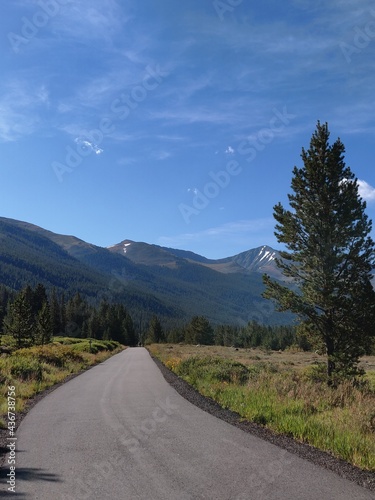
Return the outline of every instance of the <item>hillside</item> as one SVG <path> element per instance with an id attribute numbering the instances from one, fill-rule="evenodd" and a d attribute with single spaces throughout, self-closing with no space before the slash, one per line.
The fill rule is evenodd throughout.
<path id="1" fill-rule="evenodd" d="M 194 253 L 126 240 L 109 248 L 98 247 L 72 236 L 59 235 L 34 225 L 9 219 L 0 218 L 0 282 L 14 289 L 19 289 L 27 283 L 35 284 L 41 282 L 49 288 L 53 287 L 72 293 L 79 291 L 96 300 L 104 297 L 124 302 L 131 311 L 143 311 L 146 317 L 153 314 L 179 322 L 184 321 L 194 315 L 204 315 L 214 323 L 245 324 L 252 319 L 266 324 L 285 324 L 291 322 L 292 316 L 275 312 L 271 303 L 260 296 L 263 290 L 262 271 L 277 276 L 277 270 L 270 256 L 275 254 L 274 250 L 264 247 L 218 261 L 207 259 Z"/>
<path id="2" fill-rule="evenodd" d="M 13 221 L 1 218 L 0 223 L 0 277 L 1 283 L 15 290 L 20 289 L 26 283 L 34 285 L 41 281 L 48 287 L 54 287 L 59 290 L 77 290 L 89 295 L 97 293 L 107 283 L 105 278 L 92 268 L 80 265 L 78 273 L 77 260 L 51 239 L 45 236 L 40 232 L 30 230 Z"/>

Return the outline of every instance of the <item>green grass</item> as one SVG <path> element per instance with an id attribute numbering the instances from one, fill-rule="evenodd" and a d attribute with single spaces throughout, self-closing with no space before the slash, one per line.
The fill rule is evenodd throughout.
<path id="1" fill-rule="evenodd" d="M 40 392 L 58 383 L 62 382 L 71 375 L 77 373 L 103 361 L 124 349 L 119 343 L 111 341 L 92 341 L 90 346 L 89 340 L 56 338 L 53 343 L 43 346 L 37 346 L 16 350 L 10 354 L 0 358 L 0 384 L 2 388 L 0 394 L 0 428 L 5 428 L 7 419 L 7 396 L 8 386 L 15 386 L 16 412 L 22 412 L 25 408 L 28 400 Z"/>
<path id="2" fill-rule="evenodd" d="M 375 392 L 373 385 L 375 372 L 371 371 L 367 374 L 367 382 L 358 387 L 349 382 L 345 382 L 335 389 L 328 387 L 325 381 L 325 364 L 307 357 L 303 352 L 298 360 L 298 353 L 292 353 L 288 362 L 288 353 L 261 353 L 253 351 L 235 351 L 230 348 L 206 347 L 200 351 L 189 346 L 166 346 L 154 345 L 149 348 L 152 354 L 157 356 L 172 370 L 191 384 L 204 395 L 213 398 L 222 406 L 236 412 L 245 419 L 267 427 L 277 433 L 284 434 L 312 445 L 365 470 L 375 470 Z M 368 357 L 367 364 L 372 366 L 373 360 Z"/>

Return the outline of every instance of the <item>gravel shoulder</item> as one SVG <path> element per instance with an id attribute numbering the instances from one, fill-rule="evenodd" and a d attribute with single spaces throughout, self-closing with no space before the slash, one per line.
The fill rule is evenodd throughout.
<path id="1" fill-rule="evenodd" d="M 152 357 L 167 382 L 183 397 L 190 402 L 204 411 L 230 424 L 282 448 L 298 456 L 335 473 L 342 477 L 370 490 L 375 492 L 375 475 L 373 472 L 365 471 L 354 466 L 327 453 L 309 445 L 295 440 L 287 436 L 277 434 L 266 428 L 252 422 L 244 421 L 239 414 L 227 409 L 223 409 L 220 405 L 210 398 L 206 397 L 202 395 L 190 385 L 167 368 L 161 361 L 154 357 Z"/>

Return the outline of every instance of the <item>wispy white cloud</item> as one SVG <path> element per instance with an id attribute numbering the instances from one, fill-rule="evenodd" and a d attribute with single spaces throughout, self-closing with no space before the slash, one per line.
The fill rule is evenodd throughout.
<path id="1" fill-rule="evenodd" d="M 300 122 L 307 116 L 329 110 L 329 122 L 340 118 L 340 110 L 334 111 L 334 98 L 327 107 L 327 102 L 322 93 L 321 107 L 317 109 L 315 100 L 312 107 L 306 95 L 319 89 L 331 88 L 334 80 L 340 81 L 338 95 L 347 89 L 348 95 L 347 101 L 355 106 L 362 91 L 364 82 L 369 88 L 369 95 L 363 99 L 368 99 L 373 85 L 373 72 L 367 72 L 364 63 L 356 67 L 355 79 L 350 77 L 350 69 L 341 52 L 339 43 L 347 37 L 353 38 L 355 34 L 352 28 L 368 22 L 369 9 L 374 6 L 371 0 L 361 0 L 355 5 L 349 1 L 320 2 L 314 3 L 296 0 L 302 15 L 306 10 L 306 15 L 296 23 L 292 15 L 285 13 L 283 20 L 271 15 L 268 20 L 254 22 L 250 16 L 240 22 L 221 22 L 216 18 L 202 14 L 191 19 L 191 32 L 204 37 L 212 43 L 216 43 L 226 62 L 224 72 L 219 65 L 207 79 L 218 98 L 212 106 L 209 94 L 205 106 L 179 101 L 179 108 L 166 109 L 164 115 L 158 118 L 177 122 L 180 116 L 189 123 L 208 123 L 222 125 L 226 120 L 229 126 L 245 125 L 242 120 L 242 112 L 246 112 L 248 121 L 252 121 L 253 113 L 257 113 L 258 104 L 251 101 L 255 92 L 258 98 L 268 93 L 267 102 L 261 102 L 262 109 L 271 109 L 278 99 L 290 100 L 291 96 L 298 107 Z M 234 93 L 246 92 L 238 101 L 238 105 L 232 106 L 233 114 L 222 105 L 232 99 Z M 369 109 L 361 121 L 361 130 L 372 131 L 366 126 L 365 119 L 372 120 L 373 112 Z M 371 63 L 372 50 L 364 50 L 362 55 L 367 56 L 366 64 Z M 358 88 L 358 92 L 353 92 L 353 86 Z M 240 17 L 241 5 L 237 12 Z"/>
<path id="2" fill-rule="evenodd" d="M 49 93 L 45 85 L 37 85 L 29 83 L 19 79 L 14 79 L 2 85 L 3 94 L 0 99 L 0 140 L 7 141 L 14 141 L 23 136 L 33 134 L 40 125 L 42 112 L 49 106 Z"/>
<path id="3" fill-rule="evenodd" d="M 228 95 L 225 100 L 208 99 L 206 103 L 201 103 L 197 102 L 193 103 L 188 102 L 182 103 L 168 107 L 154 109 L 149 111 L 149 117 L 166 125 L 197 124 L 208 124 L 222 126 L 227 126 L 236 129 L 245 129 L 254 124 L 258 123 L 258 128 L 272 111 L 273 103 L 260 99 L 254 101 L 250 98 L 240 98 Z M 252 112 L 250 117 L 249 112 L 250 107 Z"/>
<path id="4" fill-rule="evenodd" d="M 370 96 L 366 97 L 363 87 L 362 89 L 361 95 L 356 98 L 355 101 L 348 101 L 337 107 L 332 112 L 331 124 L 346 134 L 352 134 L 375 133 L 375 127 L 373 119 L 375 112 L 375 105 L 372 98 Z"/>
<path id="5" fill-rule="evenodd" d="M 156 151 L 152 153 L 152 158 L 160 161 L 165 160 L 171 157 L 172 155 L 172 153 L 168 151 Z"/>
<path id="6" fill-rule="evenodd" d="M 173 96 L 177 103 L 184 103 L 191 99 L 192 97 L 196 97 L 200 92 L 205 91 L 210 88 L 217 87 L 218 83 L 215 75 L 213 70 L 207 70 L 207 72 L 202 74 L 198 76 L 192 80 L 187 80 L 184 71 L 178 73 L 179 77 L 176 79 L 173 87 L 169 89 L 170 96 Z"/>
<path id="7" fill-rule="evenodd" d="M 124 13 L 124 9 L 120 7 L 119 2 L 115 0 L 108 0 L 104 3 L 99 0 L 82 0 L 79 2 L 69 2 L 61 8 L 59 14 L 51 21 L 51 30 L 54 35 L 64 36 L 66 43 L 69 39 L 74 40 L 100 39 L 109 43 L 116 33 L 120 31 L 129 19 Z"/>
<path id="8" fill-rule="evenodd" d="M 294 8 L 306 13 L 303 23 L 297 22 L 286 12 L 283 20 L 270 16 L 259 23 L 250 15 L 252 7 L 243 10 L 248 15 L 240 22 L 221 22 L 213 11 L 204 15 L 204 9 L 197 9 L 186 22 L 189 27 L 168 44 L 168 57 L 165 37 L 158 37 L 165 25 L 155 26 L 152 33 L 130 13 L 131 1 L 124 6 L 119 0 L 84 0 L 65 4 L 46 28 L 47 36 L 38 37 L 38 44 L 44 44 L 47 51 L 52 38 L 54 46 L 68 45 L 82 51 L 82 45 L 96 41 L 93 45 L 98 53 L 98 69 L 94 71 L 95 62 L 90 60 L 91 68 L 86 77 L 81 73 L 74 86 L 67 85 L 67 95 L 52 107 L 49 94 L 45 96 L 57 117 L 54 122 L 59 130 L 75 125 L 77 130 L 97 126 L 99 112 L 101 117 L 110 111 L 111 102 L 140 82 L 145 66 L 158 57 L 167 65 L 170 76 L 166 85 L 161 85 L 150 100 L 136 110 L 148 122 L 152 120 L 167 128 L 188 125 L 207 125 L 229 130 L 234 134 L 255 132 L 267 123 L 274 107 L 293 101 L 298 109 L 298 125 L 281 131 L 289 136 L 299 134 L 308 117 L 325 109 L 323 92 L 320 109 L 315 110 L 316 101 L 306 98 L 307 93 L 331 87 L 334 79 L 340 79 L 340 88 L 347 85 L 352 97 L 347 101 L 346 110 L 340 109 L 342 102 L 330 106 L 329 122 L 347 132 L 371 132 L 374 111 L 369 103 L 373 86 L 373 72 L 356 75 L 356 83 L 345 84 L 348 79 L 348 66 L 339 49 L 339 42 L 353 35 L 352 26 L 366 21 L 366 14 L 373 4 L 370 0 L 357 0 L 355 7 L 351 1 L 334 0 L 329 4 L 320 0 L 313 3 L 303 0 L 294 0 Z M 217 59 L 210 57 L 213 45 L 217 53 L 222 53 L 223 64 L 216 64 Z M 0 134 L 7 135 L 7 119 L 1 128 L 0 117 Z M 355 119 L 348 122 L 355 125 L 351 130 L 347 120 L 348 110 Z M 202 66 L 197 65 L 197 53 L 203 60 Z M 31 7 L 29 0 L 19 4 Z M 42 45 L 35 45 L 42 54 Z M 363 97 L 364 86 L 369 90 Z M 357 106 L 359 100 L 363 105 Z"/>
<path id="9" fill-rule="evenodd" d="M 131 157 L 124 157 L 117 160 L 117 164 L 121 166 L 129 166 L 134 164 L 137 163 L 138 159 Z"/>
<path id="10" fill-rule="evenodd" d="M 217 241 L 224 241 L 227 239 L 232 242 L 240 242 L 251 245 L 253 244 L 257 245 L 259 236 L 264 243 L 264 234 L 269 232 L 274 224 L 273 218 L 258 218 L 260 219 L 242 220 L 228 223 L 193 233 L 185 233 L 174 236 L 163 236 L 158 239 L 159 244 L 163 246 L 169 246 L 181 248 L 197 243 L 203 246 L 207 243 L 211 243 Z M 190 190 L 194 193 L 194 189 Z"/>

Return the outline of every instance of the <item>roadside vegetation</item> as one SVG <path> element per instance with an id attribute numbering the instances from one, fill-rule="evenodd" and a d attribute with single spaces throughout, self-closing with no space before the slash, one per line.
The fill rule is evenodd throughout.
<path id="1" fill-rule="evenodd" d="M 8 353 L 3 353 L 0 359 L 0 385 L 2 389 L 0 393 L 0 428 L 6 428 L 8 406 L 7 399 L 8 386 L 15 386 L 16 413 L 18 414 L 25 410 L 28 400 L 48 388 L 65 380 L 69 377 L 105 360 L 115 354 L 123 350 L 124 346 L 115 341 L 94 340 L 63 337 L 55 337 L 52 343 L 19 349 L 10 349 Z M 6 343 L 5 336 L 2 342 Z"/>
<path id="2" fill-rule="evenodd" d="M 303 352 L 296 349 L 277 351 L 254 349 L 243 349 L 215 346 L 198 346 L 163 344 L 153 344 L 148 347 L 151 354 L 159 359 L 170 369 L 197 389 L 200 393 L 213 399 L 222 406 L 236 412 L 245 419 L 267 427 L 276 433 L 284 434 L 314 446 L 365 470 L 375 471 L 375 356 L 367 356 L 361 359 L 360 365 L 367 374 L 360 380 L 352 381 L 344 380 L 336 387 L 328 386 L 325 358 L 312 352 Z"/>

